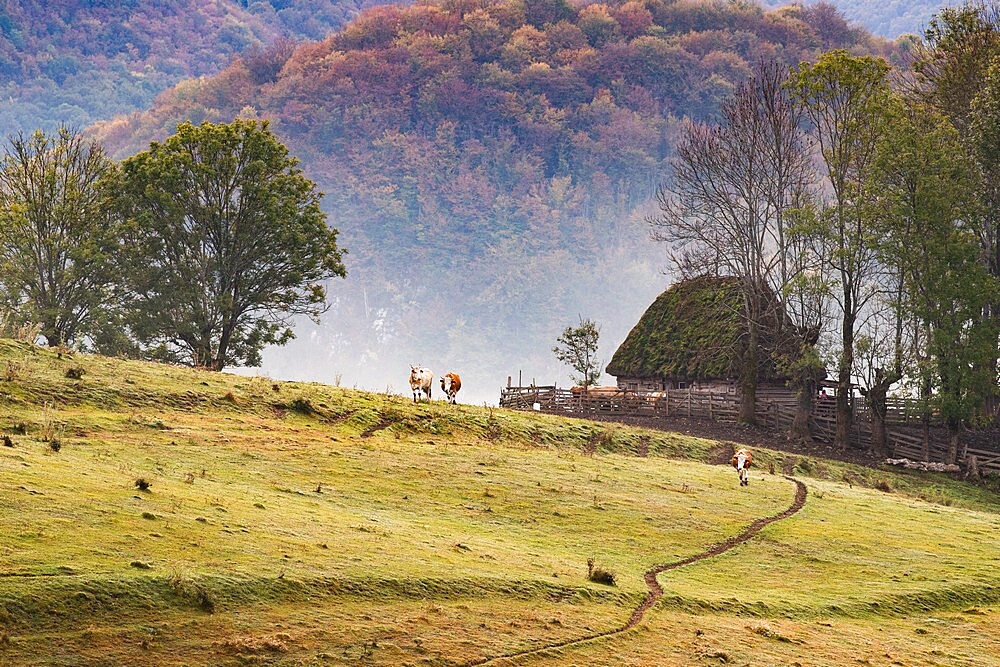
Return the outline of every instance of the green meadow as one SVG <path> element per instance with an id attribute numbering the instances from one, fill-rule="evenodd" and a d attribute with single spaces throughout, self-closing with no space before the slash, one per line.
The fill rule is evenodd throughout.
<path id="1" fill-rule="evenodd" d="M 755 519 L 782 513 L 795 498 L 794 476 L 809 487 L 805 507 L 732 550 L 658 576 L 665 594 L 634 629 L 602 638 L 487 664 L 576 665 L 1000 665 L 1000 496 L 940 475 L 877 470 L 759 449 L 749 488 L 741 488 L 726 461 L 733 445 L 669 433 L 437 401 L 417 404 L 405 397 L 51 351 L 0 339 L 0 569 L 0 665 L 465 665 L 619 629 L 646 596 L 645 570 L 692 556 L 738 534 Z M 588 562 L 615 575 L 613 586 L 588 580 Z"/>

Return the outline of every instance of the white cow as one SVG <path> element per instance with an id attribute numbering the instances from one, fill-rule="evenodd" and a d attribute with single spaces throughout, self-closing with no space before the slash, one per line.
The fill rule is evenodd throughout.
<path id="1" fill-rule="evenodd" d="M 413 395 L 413 399 L 416 403 L 422 391 L 428 401 L 431 399 L 431 392 L 432 388 L 433 374 L 429 369 L 421 367 L 412 364 L 409 378 L 409 382 Z"/>

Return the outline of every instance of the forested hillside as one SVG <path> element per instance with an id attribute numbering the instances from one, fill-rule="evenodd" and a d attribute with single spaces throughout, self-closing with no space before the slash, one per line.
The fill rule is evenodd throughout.
<path id="1" fill-rule="evenodd" d="M 95 120 L 148 107 L 156 94 L 183 79 L 217 73 L 248 48 L 264 49 L 282 36 L 293 39 L 320 39 L 355 15 L 360 7 L 378 3 L 356 0 L 226 0 L 210 3 L 181 0 L 105 0 L 100 2 L 17 0 L 0 5 L 0 126 L 5 134 L 18 130 L 31 131 L 38 127 L 50 128 L 61 122 L 83 126 Z"/>
<path id="2" fill-rule="evenodd" d="M 884 2 L 874 3 L 867 0 L 825 0 L 825 4 L 837 9 L 846 18 L 852 22 L 862 25 L 876 34 L 890 38 L 894 38 L 907 33 L 922 34 L 932 16 L 942 7 L 962 4 L 954 0 L 888 0 Z M 783 2 L 770 2 L 770 6 L 780 6 Z M 810 5 L 822 3 L 805 2 Z"/>
<path id="3" fill-rule="evenodd" d="M 308 350 L 309 373 L 403 386 L 406 364 L 415 360 L 439 370 L 446 366 L 479 374 L 470 385 L 491 396 L 507 372 L 546 373 L 539 381 L 567 381 L 548 349 L 563 327 L 589 315 L 603 325 L 606 358 L 665 283 L 661 252 L 651 245 L 643 217 L 665 173 L 666 158 L 684 117 L 710 118 L 758 60 L 777 58 L 791 65 L 834 47 L 887 53 L 890 48 L 832 14 L 797 8 L 768 11 L 749 3 L 633 1 L 577 7 L 561 1 L 423 2 L 408 8 L 384 7 L 368 10 L 338 34 L 288 53 L 272 52 L 272 63 L 238 61 L 214 78 L 185 82 L 160 98 L 150 112 L 101 125 L 96 133 L 113 154 L 125 155 L 169 134 L 179 121 L 228 120 L 237 115 L 267 118 L 326 194 L 324 205 L 347 250 L 348 279 L 323 327 L 314 331 L 309 343 L 269 356 L 283 371 Z"/>

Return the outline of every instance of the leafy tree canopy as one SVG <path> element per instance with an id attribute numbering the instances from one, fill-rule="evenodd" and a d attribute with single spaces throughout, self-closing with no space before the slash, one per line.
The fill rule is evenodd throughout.
<path id="1" fill-rule="evenodd" d="M 100 147 L 65 128 L 49 135 L 39 131 L 30 136 L 11 136 L 0 163 L 0 292 L 21 325 L 38 327 L 49 345 L 71 344 L 87 333 L 108 297 L 108 286 L 111 281 L 110 252 L 114 249 L 116 228 L 112 223 L 110 182 L 117 169 Z"/>
<path id="2" fill-rule="evenodd" d="M 293 315 L 317 316 L 325 309 L 325 279 L 345 275 L 335 229 L 328 229 L 315 186 L 296 166 L 297 162 L 264 122 L 239 120 L 226 124 L 181 124 L 174 136 L 123 162 L 122 207 L 129 221 L 125 240 L 123 270 L 127 323 L 147 355 L 215 369 L 233 365 L 258 365 L 263 345 L 285 343 L 293 336 L 288 324 Z"/>

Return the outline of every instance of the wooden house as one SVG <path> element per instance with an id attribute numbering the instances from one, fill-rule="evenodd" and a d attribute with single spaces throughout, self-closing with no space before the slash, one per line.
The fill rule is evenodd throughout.
<path id="1" fill-rule="evenodd" d="M 646 311 L 615 353 L 605 371 L 616 377 L 620 389 L 654 391 L 684 389 L 738 394 L 741 363 L 748 335 L 742 314 L 743 296 L 737 278 L 703 276 L 678 282 L 662 293 Z M 791 323 L 772 294 L 770 315 L 762 328 L 757 395 L 793 395 L 787 386 L 787 362 L 799 355 L 799 347 L 793 336 L 781 335 L 791 331 Z"/>

